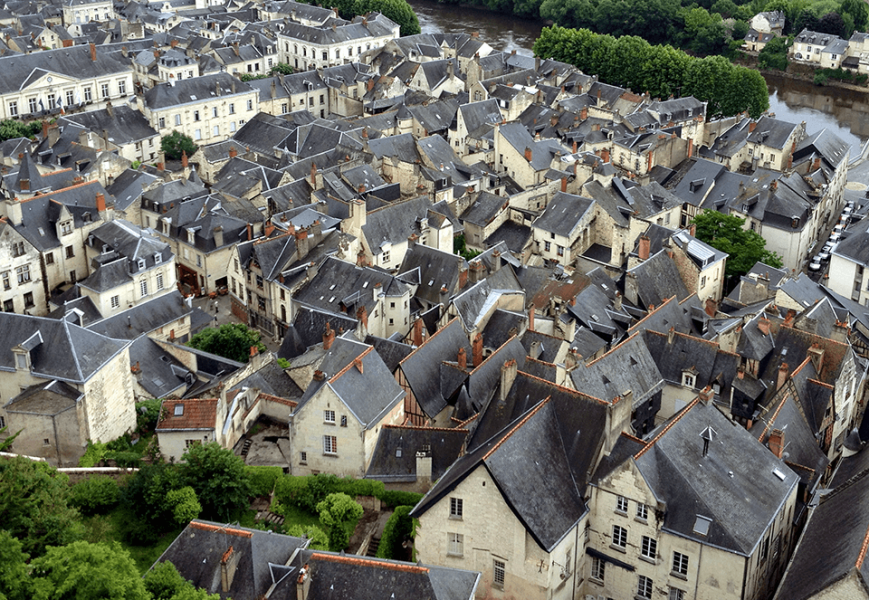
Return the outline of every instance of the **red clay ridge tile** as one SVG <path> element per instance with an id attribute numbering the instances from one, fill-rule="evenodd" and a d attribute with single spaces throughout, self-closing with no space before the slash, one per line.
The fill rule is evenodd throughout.
<path id="1" fill-rule="evenodd" d="M 690 403 L 676 416 L 652 439 L 648 443 L 645 447 L 638 451 L 634 456 L 635 459 L 639 458 L 659 440 L 690 410 L 699 403 L 699 397 L 695 397 L 693 401 Z"/>
<path id="2" fill-rule="evenodd" d="M 233 528 L 226 526 L 217 526 L 212 524 L 194 521 L 190 523 L 190 527 L 206 531 L 218 532 L 245 538 L 252 538 L 252 532 Z"/>
<path id="3" fill-rule="evenodd" d="M 551 396 L 549 396 L 541 402 L 533 409 L 500 440 L 483 456 L 482 460 L 485 461 L 507 440 L 532 417 L 546 404 L 550 401 Z"/>

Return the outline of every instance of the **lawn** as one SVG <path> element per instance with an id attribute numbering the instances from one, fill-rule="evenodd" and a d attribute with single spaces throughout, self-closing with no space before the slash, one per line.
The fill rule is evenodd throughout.
<path id="1" fill-rule="evenodd" d="M 121 509 L 116 509 L 105 515 L 98 515 L 81 519 L 85 528 L 84 539 L 90 543 L 118 541 L 129 553 L 131 557 L 135 562 L 140 572 L 144 574 L 169 546 L 183 529 L 183 527 L 176 528 L 163 535 L 154 545 L 142 546 L 131 545 L 123 541 L 120 534 L 119 519 L 123 518 Z"/>

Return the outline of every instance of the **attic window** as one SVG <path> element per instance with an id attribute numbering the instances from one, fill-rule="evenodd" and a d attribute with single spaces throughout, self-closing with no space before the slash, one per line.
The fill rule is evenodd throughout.
<path id="1" fill-rule="evenodd" d="M 779 479 L 782 481 L 784 481 L 786 477 L 785 473 L 780 470 L 780 469 L 777 468 L 773 470 L 773 474 Z"/>
<path id="2" fill-rule="evenodd" d="M 146 267 L 146 263 L 144 258 L 139 258 L 137 261 L 138 267 L 140 271 Z"/>
<path id="3" fill-rule="evenodd" d="M 183 416 L 184 412 L 184 405 L 182 404 L 175 404 L 174 409 L 174 416 Z"/>
<path id="4" fill-rule="evenodd" d="M 369 282 L 367 281 L 365 281 L 362 286 L 363 288 L 363 289 L 367 288 Z"/>
<path id="5" fill-rule="evenodd" d="M 402 456 L 402 448 L 397 448 L 395 454 L 397 458 L 401 458 Z"/>
<path id="6" fill-rule="evenodd" d="M 707 517 L 697 515 L 693 528 L 694 533 L 704 536 L 708 535 L 709 530 L 712 520 Z"/>

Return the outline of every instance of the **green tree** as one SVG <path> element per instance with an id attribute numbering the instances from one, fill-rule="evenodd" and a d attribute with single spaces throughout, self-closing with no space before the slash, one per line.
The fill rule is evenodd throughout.
<path id="1" fill-rule="evenodd" d="M 0 442 L 0 452 L 4 452 L 8 450 L 13 445 L 14 441 L 20 434 L 24 430 L 19 430 L 19 431 L 11 435 L 5 439 Z M 0 428 L 0 435 L 6 432 L 9 426 L 4 426 L 6 427 Z"/>
<path id="2" fill-rule="evenodd" d="M 329 538 L 323 530 L 315 525 L 310 525 L 294 524 L 286 528 L 286 534 L 295 537 L 304 537 L 311 540 L 308 548 L 322 550 L 329 550 Z"/>
<path id="3" fill-rule="evenodd" d="M 356 15 L 361 15 L 371 12 L 379 12 L 400 26 L 400 35 L 405 36 L 419 34 L 421 31 L 418 19 L 409 3 L 405 0 L 355 0 L 353 10 Z"/>
<path id="4" fill-rule="evenodd" d="M 222 448 L 218 443 L 213 443 L 191 446 L 184 455 L 183 476 L 184 481 L 195 490 L 198 499 L 202 506 L 203 514 L 208 518 L 226 521 L 234 514 L 247 506 L 251 488 L 243 460 L 228 449 Z"/>
<path id="5" fill-rule="evenodd" d="M 171 134 L 163 136 L 161 143 L 161 149 L 169 159 L 176 160 L 180 160 L 184 151 L 189 158 L 199 149 L 190 137 L 174 129 Z"/>
<path id="6" fill-rule="evenodd" d="M 49 545 L 63 545 L 79 539 L 82 532 L 78 511 L 69 506 L 70 489 L 68 477 L 47 464 L 18 457 L 10 459 L 0 459 L 0 526 L 22 542 L 24 551 L 33 556 L 41 555 Z"/>
<path id="7" fill-rule="evenodd" d="M 277 75 L 279 74 L 284 75 L 288 75 L 293 73 L 294 71 L 293 67 L 286 63 L 280 62 L 274 66 L 270 69 L 269 73 L 272 75 Z"/>
<path id="8" fill-rule="evenodd" d="M 788 63 L 787 53 L 788 51 L 788 43 L 786 38 L 778 37 L 773 37 L 759 53 L 758 64 L 761 69 L 769 69 L 786 70 Z"/>
<path id="9" fill-rule="evenodd" d="M 139 572 L 129 553 L 116 542 L 91 544 L 82 540 L 64 546 L 48 548 L 46 555 L 32 561 L 34 594 L 34 600 L 89 600 L 100 599 L 123 600 L 151 600 Z"/>
<path id="10" fill-rule="evenodd" d="M 39 121 L 34 121 L 30 123 L 25 123 L 15 120 L 8 119 L 0 122 L 0 141 L 5 141 L 10 139 L 25 138 L 31 138 L 41 131 L 42 126 Z"/>
<path id="11" fill-rule="evenodd" d="M 719 250 L 728 253 L 725 275 L 729 277 L 737 277 L 745 274 L 759 261 L 779 269 L 782 265 L 781 257 L 765 248 L 766 241 L 756 232 L 744 229 L 745 219 L 732 215 L 725 215 L 712 210 L 707 210 L 698 214 L 693 221 L 696 226 L 695 236 L 702 241 Z"/>
<path id="12" fill-rule="evenodd" d="M 863 0 L 843 0 L 838 11 L 842 16 L 849 15 L 853 21 L 853 30 L 860 31 L 865 31 L 869 25 L 869 8 Z"/>
<path id="13" fill-rule="evenodd" d="M 171 511 L 175 522 L 180 525 L 186 524 L 198 517 L 202 510 L 202 507 L 197 498 L 196 493 L 191 486 L 186 486 L 169 492 L 166 498 L 167 505 L 171 507 Z"/>
<path id="14" fill-rule="evenodd" d="M 328 495 L 324 500 L 317 504 L 317 509 L 321 523 L 329 529 L 329 546 L 332 551 L 340 551 L 346 549 L 352 532 L 348 530 L 350 524 L 355 523 L 363 514 L 363 508 L 348 495 L 340 492 Z"/>
<path id="15" fill-rule="evenodd" d="M 109 476 L 97 476 L 82 480 L 72 487 L 70 503 L 85 515 L 103 514 L 118 504 L 120 497 L 120 490 L 116 481 Z"/>
<path id="16" fill-rule="evenodd" d="M 31 596 L 31 581 L 27 561 L 30 557 L 22 551 L 22 544 L 6 530 L 0 530 L 0 600 L 29 600 Z"/>
<path id="17" fill-rule="evenodd" d="M 255 346 L 260 353 L 266 352 L 267 348 L 260 340 L 261 336 L 259 332 L 239 323 L 226 323 L 217 328 L 205 328 L 190 339 L 187 345 L 196 349 L 211 353 L 238 362 L 247 363 L 250 357 L 250 349 Z"/>
<path id="18" fill-rule="evenodd" d="M 184 579 L 178 572 L 175 566 L 170 562 L 160 562 L 145 574 L 143 581 L 145 588 L 153 600 L 220 600 L 219 594 L 209 595 L 205 590 L 195 588 L 192 583 Z"/>

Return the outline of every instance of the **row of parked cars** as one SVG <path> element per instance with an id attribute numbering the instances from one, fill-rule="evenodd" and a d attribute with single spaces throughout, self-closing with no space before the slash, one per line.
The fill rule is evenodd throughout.
<path id="1" fill-rule="evenodd" d="M 819 253 L 814 256 L 808 266 L 809 271 L 818 272 L 822 267 L 823 263 L 829 261 L 832 252 L 841 240 L 843 232 L 849 223 L 855 207 L 853 201 L 849 201 L 844 208 L 839 221 L 834 227 L 827 241 L 824 245 Z"/>

